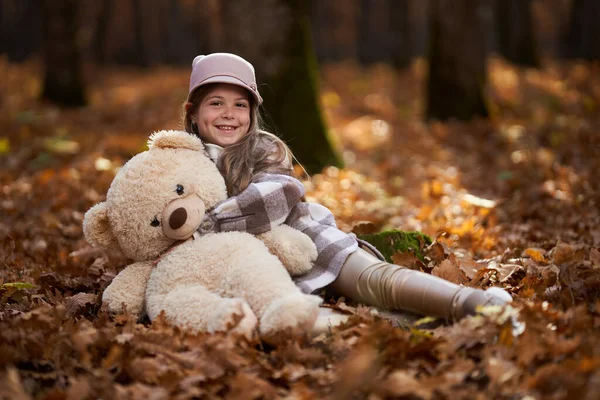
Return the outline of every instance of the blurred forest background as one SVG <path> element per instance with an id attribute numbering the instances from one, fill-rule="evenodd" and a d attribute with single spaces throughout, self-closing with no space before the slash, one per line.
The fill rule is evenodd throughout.
<path id="1" fill-rule="evenodd" d="M 420 398 L 595 399 L 600 389 L 600 164 L 600 0 L 0 0 L 0 399 L 333 398 Z M 241 341 L 227 335 L 191 335 L 160 321 L 136 320 L 128 315 L 110 316 L 101 309 L 101 293 L 128 261 L 90 248 L 80 227 L 86 210 L 103 199 L 115 173 L 132 155 L 144 150 L 150 132 L 181 127 L 181 105 L 187 95 L 191 62 L 196 55 L 220 51 L 237 52 L 255 65 L 268 128 L 283 136 L 313 178 L 304 177 L 308 200 L 328 206 L 342 230 L 359 234 L 391 229 L 418 230 L 432 236 L 434 244 L 423 246 L 424 262 L 411 251 L 393 255 L 394 262 L 471 287 L 500 286 L 512 294 L 514 303 L 502 313 L 492 309 L 453 325 L 427 320 L 397 328 L 365 307 L 333 298 L 326 305 L 354 315 L 350 322 L 317 337 L 293 338 L 277 347 Z"/>
<path id="2" fill-rule="evenodd" d="M 571 58 L 593 60 L 599 57 L 597 42 L 600 32 L 597 24 L 599 3 L 589 0 L 475 0 L 469 1 L 351 0 L 345 1 L 267 0 L 256 2 L 249 0 L 159 0 L 51 1 L 5 0 L 0 3 L 0 50 L 11 62 L 21 62 L 36 57 L 46 66 L 41 97 L 64 106 L 87 105 L 87 86 L 95 74 L 92 67 L 127 66 L 147 69 L 158 66 L 188 66 L 193 55 L 222 51 L 233 52 L 246 58 L 255 65 L 271 119 L 271 129 L 280 133 L 290 144 L 309 172 L 318 172 L 325 165 L 341 165 L 340 157 L 331 149 L 326 127 L 320 114 L 316 93 L 318 88 L 313 75 L 318 72 L 318 65 L 352 60 L 364 67 L 384 63 L 400 70 L 408 68 L 416 57 L 425 57 L 430 61 L 424 116 L 428 119 L 470 119 L 476 116 L 487 117 L 489 112 L 484 93 L 487 81 L 486 60 L 489 54 L 498 54 L 518 65 L 539 68 L 543 58 Z"/>

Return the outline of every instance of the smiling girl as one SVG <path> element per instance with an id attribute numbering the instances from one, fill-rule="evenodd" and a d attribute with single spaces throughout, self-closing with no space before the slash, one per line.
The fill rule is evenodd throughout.
<path id="1" fill-rule="evenodd" d="M 491 288 L 486 291 L 459 286 L 428 274 L 385 262 L 375 249 L 338 229 L 331 211 L 321 205 L 302 201 L 305 190 L 301 182 L 292 177 L 292 155 L 288 147 L 276 136 L 261 129 L 259 109 L 262 99 L 257 89 L 253 66 L 241 57 L 224 52 L 194 58 L 188 98 L 184 106 L 184 129 L 202 139 L 211 158 L 218 166 L 226 181 L 230 198 L 209 211 L 204 218 L 211 223 L 201 225 L 200 233 L 240 230 L 255 234 L 261 234 L 280 224 L 284 223 L 308 235 L 317 246 L 318 256 L 310 273 L 294 278 L 297 285 L 307 294 L 328 286 L 341 295 L 362 303 L 390 310 L 404 310 L 454 321 L 475 313 L 478 306 L 511 302 L 511 295 L 499 288 Z"/>

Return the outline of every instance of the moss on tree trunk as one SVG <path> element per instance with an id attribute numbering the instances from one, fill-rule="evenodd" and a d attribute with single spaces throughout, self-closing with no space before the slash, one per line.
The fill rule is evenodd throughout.
<path id="1" fill-rule="evenodd" d="M 486 84 L 486 59 L 484 35 L 478 10 L 480 6 L 480 0 L 432 0 L 430 8 L 429 76 L 427 86 L 427 99 L 426 120 L 447 120 L 453 118 L 464 120 L 469 120 L 476 116 L 487 117 L 488 113 L 483 96 L 483 91 Z"/>
<path id="2" fill-rule="evenodd" d="M 385 258 L 387 262 L 393 263 L 392 256 L 397 253 L 413 253 L 419 260 L 424 261 L 424 256 L 423 252 L 424 248 L 432 243 L 432 239 L 427 235 L 420 232 L 412 231 L 390 230 L 371 234 L 361 234 L 357 235 L 358 238 L 366 241 L 376 247 L 382 254 Z"/>
<path id="3" fill-rule="evenodd" d="M 332 144 L 320 108 L 318 97 L 318 67 L 313 48 L 309 28 L 308 13 L 306 0 L 281 0 L 289 8 L 291 18 L 289 28 L 286 33 L 286 37 L 281 65 L 276 73 L 268 78 L 267 83 L 271 90 L 263 90 L 264 104 L 265 108 L 275 124 L 276 132 L 280 134 L 309 173 L 315 173 L 320 172 L 324 166 L 342 166 L 341 158 Z"/>

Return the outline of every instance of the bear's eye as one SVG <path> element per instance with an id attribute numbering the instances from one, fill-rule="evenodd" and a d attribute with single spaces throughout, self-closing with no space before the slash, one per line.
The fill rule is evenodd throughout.
<path id="1" fill-rule="evenodd" d="M 184 187 L 182 185 L 178 184 L 177 186 L 176 184 L 176 193 L 181 196 L 182 195 L 184 194 Z"/>
<path id="2" fill-rule="evenodd" d="M 158 227 L 160 224 L 160 223 L 157 218 L 156 215 L 153 220 L 152 220 L 150 225 L 154 227 Z"/>

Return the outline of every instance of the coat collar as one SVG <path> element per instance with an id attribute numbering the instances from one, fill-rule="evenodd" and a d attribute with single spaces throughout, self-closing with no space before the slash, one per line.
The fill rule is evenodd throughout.
<path id="1" fill-rule="evenodd" d="M 212 161 L 216 163 L 221 154 L 224 149 L 221 146 L 209 143 L 204 143 L 205 149 L 209 157 Z"/>

